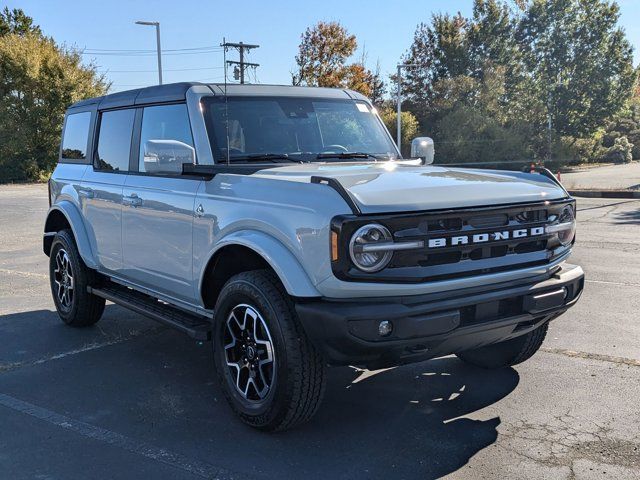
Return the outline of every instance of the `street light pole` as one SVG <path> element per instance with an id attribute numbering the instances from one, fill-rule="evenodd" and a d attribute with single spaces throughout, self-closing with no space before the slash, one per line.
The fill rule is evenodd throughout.
<path id="1" fill-rule="evenodd" d="M 398 64 L 397 67 L 397 145 L 399 150 L 401 150 L 401 103 L 402 99 L 401 97 L 402 93 L 401 89 L 402 75 L 402 69 L 405 68 L 417 67 L 417 64 Z"/>
<path id="2" fill-rule="evenodd" d="M 160 23 L 158 22 L 136 21 L 135 23 L 139 25 L 155 26 L 156 30 L 157 49 L 157 53 L 158 73 L 159 85 L 163 85 L 162 76 L 162 70 L 161 51 L 160 28 Z"/>

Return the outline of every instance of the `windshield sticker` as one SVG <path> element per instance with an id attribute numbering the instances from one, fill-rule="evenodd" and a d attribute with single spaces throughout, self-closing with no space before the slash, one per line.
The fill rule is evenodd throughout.
<path id="1" fill-rule="evenodd" d="M 370 113 L 370 112 L 366 104 L 362 103 L 356 103 L 356 105 L 359 111 L 365 113 Z"/>

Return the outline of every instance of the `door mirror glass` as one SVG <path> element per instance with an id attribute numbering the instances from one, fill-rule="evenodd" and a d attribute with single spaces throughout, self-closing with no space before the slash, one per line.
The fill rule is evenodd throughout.
<path id="1" fill-rule="evenodd" d="M 433 140 L 429 137 L 417 137 L 412 140 L 411 145 L 411 158 L 421 158 L 424 164 L 432 164 L 434 160 L 435 149 Z"/>
<path id="2" fill-rule="evenodd" d="M 159 173 L 182 174 L 182 163 L 195 163 L 195 149 L 191 146 L 177 140 L 147 140 L 144 144 L 144 154 L 143 158 L 144 164 L 144 171 L 151 173 Z"/>

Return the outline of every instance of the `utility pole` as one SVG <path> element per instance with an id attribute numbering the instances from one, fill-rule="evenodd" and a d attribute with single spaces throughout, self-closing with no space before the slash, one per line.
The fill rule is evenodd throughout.
<path id="1" fill-rule="evenodd" d="M 159 85 L 162 85 L 163 81 L 162 80 L 162 73 L 161 52 L 160 29 L 160 22 L 136 21 L 135 23 L 139 25 L 156 26 L 157 53 L 158 73 L 159 81 Z"/>
<path id="2" fill-rule="evenodd" d="M 397 67 L 397 146 L 400 151 L 401 149 L 401 112 L 402 92 L 401 88 L 402 78 L 402 68 L 408 68 L 417 67 L 417 64 L 398 64 Z"/>
<path id="3" fill-rule="evenodd" d="M 246 44 L 242 42 L 237 43 L 225 41 L 221 46 L 225 48 L 236 48 L 239 52 L 239 61 L 235 61 L 227 60 L 227 64 L 232 65 L 237 65 L 234 75 L 237 81 L 239 79 L 241 84 L 245 84 L 245 72 L 247 68 L 256 68 L 260 65 L 256 63 L 245 62 L 245 49 L 247 53 L 252 49 L 259 48 L 259 45 L 253 44 Z"/>

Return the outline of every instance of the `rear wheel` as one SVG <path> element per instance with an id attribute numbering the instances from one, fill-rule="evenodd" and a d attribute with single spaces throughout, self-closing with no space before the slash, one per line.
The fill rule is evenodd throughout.
<path id="1" fill-rule="evenodd" d="M 458 353 L 457 356 L 465 362 L 482 368 L 493 369 L 515 365 L 524 362 L 533 356 L 540 348 L 545 338 L 548 328 L 548 323 L 545 324 L 526 334 L 507 341 L 479 348 Z"/>
<path id="2" fill-rule="evenodd" d="M 257 270 L 238 274 L 231 278 L 222 289 L 215 308 L 214 329 L 214 356 L 216 369 L 224 393 L 233 410 L 246 424 L 259 429 L 270 431 L 288 429 L 311 418 L 321 403 L 325 385 L 325 367 L 321 356 L 309 341 L 298 320 L 293 304 L 275 275 L 267 270 Z"/>
<path id="3" fill-rule="evenodd" d="M 51 289 L 56 309 L 60 317 L 66 324 L 76 327 L 82 327 L 95 324 L 101 317 L 105 306 L 105 300 L 87 292 L 87 288 L 96 277 L 96 273 L 85 265 L 80 256 L 72 234 L 69 230 L 62 230 L 56 234 L 51 247 L 49 269 Z"/>

